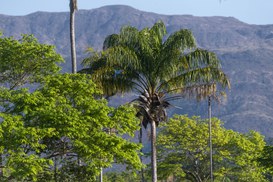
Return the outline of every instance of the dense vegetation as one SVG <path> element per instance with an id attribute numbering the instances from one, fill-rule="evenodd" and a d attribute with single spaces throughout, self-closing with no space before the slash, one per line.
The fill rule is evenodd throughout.
<path id="1" fill-rule="evenodd" d="M 126 26 L 121 29 L 120 34 L 113 34 L 106 37 L 103 46 L 103 51 L 98 53 L 92 51 L 90 56 L 84 60 L 84 65 L 87 67 L 80 72 L 91 74 L 94 81 L 101 86 L 107 97 L 115 94 L 134 91 L 138 94 L 138 98 L 134 102 L 138 111 L 138 115 L 141 119 L 141 125 L 146 128 L 150 124 L 151 132 L 151 147 L 152 181 L 157 182 L 156 133 L 156 128 L 160 123 L 167 120 L 167 114 L 166 109 L 171 106 L 171 101 L 180 99 L 186 97 L 193 97 L 199 100 L 208 96 L 216 95 L 217 87 L 222 89 L 229 86 L 229 80 L 221 68 L 220 62 L 215 54 L 206 50 L 198 49 L 196 46 L 195 40 L 191 32 L 185 29 L 175 32 L 166 38 L 167 31 L 164 23 L 160 21 L 150 28 L 145 28 L 140 31 L 134 27 L 130 26 Z"/>
<path id="2" fill-rule="evenodd" d="M 17 81 L 18 76 L 27 74 L 28 82 L 25 80 L 19 80 L 21 84 L 27 83 L 32 84 L 32 77 L 36 82 L 33 92 L 28 89 L 19 87 L 12 89 L 2 86 L 0 94 L 1 114 L 0 136 L 1 170 L 1 181 L 25 181 L 29 180 L 34 181 L 93 181 L 99 173 L 102 167 L 109 167 L 113 162 L 125 164 L 130 168 L 140 168 L 141 164 L 138 157 L 139 145 L 132 142 L 128 139 L 121 138 L 125 134 L 130 136 L 134 136 L 134 131 L 138 129 L 138 121 L 135 116 L 135 109 L 128 105 L 112 108 L 107 105 L 107 101 L 101 98 L 101 92 L 95 85 L 88 76 L 77 74 L 73 75 L 69 74 L 61 74 L 56 71 L 51 73 L 50 65 L 48 61 L 49 70 L 44 66 L 45 73 L 41 72 L 33 75 L 22 69 L 32 63 L 40 66 L 40 61 L 45 61 L 52 56 L 59 57 L 52 49 L 46 49 L 42 58 L 38 59 L 34 56 L 28 58 L 29 62 L 21 62 L 21 67 L 13 67 L 13 63 L 18 63 L 18 56 L 27 57 L 32 53 L 38 57 L 44 49 L 48 47 L 47 45 L 40 45 L 41 50 L 36 53 L 27 51 L 29 44 L 37 44 L 36 39 L 28 39 L 27 45 L 23 42 L 13 40 L 13 39 L 6 38 L 1 40 L 5 44 L 1 44 L 1 53 L 8 55 L 16 48 L 20 47 L 22 51 L 20 55 L 14 54 L 10 55 L 10 65 L 0 64 L 6 69 L 2 72 L 3 76 L 7 73 L 12 74 L 11 81 Z M 33 47 L 32 52 L 38 47 Z M 7 46 L 9 42 L 11 46 Z"/>
<path id="3" fill-rule="evenodd" d="M 228 93 L 228 98 L 225 103 L 219 106 L 215 104 L 212 109 L 213 115 L 218 117 L 223 121 L 226 128 L 242 132 L 247 132 L 254 129 L 267 137 L 273 137 L 272 119 L 273 117 L 272 107 L 273 109 L 272 94 L 273 87 L 272 74 L 273 66 L 272 62 L 273 52 L 273 44 L 272 33 L 273 25 L 251 25 L 240 21 L 231 17 L 200 17 L 185 15 L 176 15 L 176 16 L 156 14 L 149 12 L 140 11 L 128 6 L 119 5 L 111 6 L 113 5 L 89 10 L 80 10 L 76 12 L 76 20 L 75 22 L 78 69 L 81 69 L 80 64 L 81 60 L 86 56 L 85 51 L 88 46 L 92 47 L 96 50 L 101 50 L 103 42 L 106 36 L 115 33 L 119 33 L 121 27 L 125 25 L 133 26 L 140 30 L 146 27 L 152 27 L 155 22 L 159 20 L 164 20 L 169 34 L 184 28 L 190 29 L 194 36 L 197 42 L 199 47 L 215 52 L 221 61 L 223 69 L 232 81 L 232 88 Z M 69 36 L 69 12 L 37 12 L 24 16 L 16 16 L 0 15 L 1 22 L 0 27 L 5 36 L 13 36 L 18 39 L 21 33 L 30 34 L 34 34 L 38 38 L 39 42 L 55 45 L 57 52 L 62 55 L 66 62 L 61 64 L 64 72 L 71 72 L 71 66 Z M 207 114 L 206 109 L 207 104 L 203 101 L 199 103 L 187 100 L 175 103 L 184 109 L 171 109 L 170 113 L 188 114 L 190 116 L 199 115 L 205 118 Z M 114 103 L 123 103 L 129 100 L 127 95 L 126 97 L 115 99 Z M 65 4 L 68 9 L 69 0 Z M 108 102 L 111 104 L 114 99 L 112 99 Z"/>
<path id="4" fill-rule="evenodd" d="M 159 169 L 163 178 L 172 175 L 178 181 L 182 181 L 186 179 L 199 182 L 208 180 L 210 176 L 209 165 L 209 151 L 208 138 L 209 133 L 208 120 L 204 120 L 197 117 L 189 118 L 185 116 L 181 116 L 175 115 L 169 122 L 164 124 L 158 138 L 158 147 L 160 159 L 159 164 Z M 264 179 L 263 175 L 264 169 L 258 165 L 257 159 L 261 154 L 265 145 L 263 138 L 259 133 L 253 131 L 243 134 L 229 130 L 224 129 L 220 120 L 214 118 L 212 122 L 212 132 L 214 175 L 214 181 L 263 181 Z"/>
<path id="5" fill-rule="evenodd" d="M 106 51 L 101 53 L 94 53 L 96 61 L 102 61 L 102 66 L 91 59 L 89 71 L 95 66 L 102 74 L 65 74 L 61 74 L 58 64 L 63 61 L 62 57 L 56 53 L 53 46 L 41 44 L 32 36 L 24 35 L 19 41 L 11 37 L 0 38 L 0 110 L 0 181 L 96 181 L 102 168 L 107 168 L 115 164 L 122 164 L 123 171 L 106 173 L 104 177 L 105 181 L 139 181 L 141 167 L 147 181 L 156 180 L 151 173 L 156 167 L 159 179 L 178 181 L 188 180 L 193 181 L 208 181 L 208 167 L 209 157 L 207 120 L 203 120 L 198 117 L 175 116 L 162 125 L 158 122 L 167 120 L 165 110 L 170 104 L 165 100 L 170 93 L 192 93 L 198 98 L 215 93 L 216 83 L 220 82 L 224 87 L 228 85 L 228 80 L 220 69 L 218 60 L 213 53 L 197 49 L 191 54 L 188 48 L 196 48 L 189 31 L 182 30 L 170 37 L 166 43 L 162 44 L 165 27 L 160 21 L 152 27 L 139 31 L 130 27 L 125 27 L 120 41 L 116 35 L 109 36 L 105 41 Z M 263 137 L 257 132 L 242 134 L 223 128 L 220 121 L 215 118 L 213 122 L 213 137 L 215 181 L 265 181 L 272 173 L 272 165 L 268 161 L 272 160 L 272 147 L 266 146 Z M 139 157 L 141 153 L 141 144 L 135 143 L 132 138 L 139 127 L 140 121 L 160 126 L 157 146 L 158 152 L 158 167 L 149 164 L 145 169 Z M 139 90 L 145 88 L 137 101 L 137 105 L 126 104 L 115 108 L 109 106 L 104 96 L 117 93 L 120 85 L 126 92 L 132 88 Z M 188 46 L 172 44 L 178 37 L 187 42 Z M 121 51 L 129 51 L 132 46 L 136 53 L 121 55 Z M 131 87 L 135 83 L 142 83 L 143 80 L 147 82 L 137 87 Z M 156 61 L 149 66 L 147 61 Z M 156 72 L 163 69 L 167 72 Z M 104 82 L 108 83 L 107 91 Z M 107 63 L 112 59 L 115 63 Z M 145 44 L 150 46 L 140 47 Z M 125 47 L 118 46 L 119 43 Z M 134 69 L 123 69 L 129 67 Z M 150 109 L 147 113 L 146 107 Z M 146 92 L 151 95 L 146 96 Z"/>

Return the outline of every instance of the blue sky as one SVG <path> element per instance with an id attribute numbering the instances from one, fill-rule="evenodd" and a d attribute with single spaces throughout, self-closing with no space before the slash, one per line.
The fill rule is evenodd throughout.
<path id="1" fill-rule="evenodd" d="M 188 14 L 198 16 L 227 16 L 234 17 L 244 22 L 251 24 L 273 24 L 273 0 L 78 0 L 79 9 L 91 9 L 96 8 L 107 5 L 119 4 L 128 5 L 140 10 L 158 13 L 162 14 L 175 15 L 180 14 L 178 15 Z M 3 0 L 0 4 L 0 14 L 11 15 L 24 15 L 32 13 L 37 11 L 58 12 L 69 11 L 69 0 Z"/>

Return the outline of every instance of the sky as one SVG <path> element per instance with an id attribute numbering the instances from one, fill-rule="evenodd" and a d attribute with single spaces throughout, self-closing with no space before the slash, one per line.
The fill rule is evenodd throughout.
<path id="1" fill-rule="evenodd" d="M 140 10 L 162 14 L 171 15 L 182 15 L 207 16 L 217 16 L 234 17 L 246 23 L 262 25 L 267 24 L 273 24 L 273 0 L 78 0 L 78 9 L 93 9 L 108 5 L 128 5 Z M 29 14 L 37 11 L 56 12 L 69 12 L 69 0 L 0 0 L 0 14 L 20 16 Z"/>

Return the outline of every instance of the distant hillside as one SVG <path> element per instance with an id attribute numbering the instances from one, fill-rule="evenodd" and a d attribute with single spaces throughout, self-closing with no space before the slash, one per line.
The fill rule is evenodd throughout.
<path id="1" fill-rule="evenodd" d="M 140 29 L 144 27 L 151 26 L 159 20 L 164 20 L 169 34 L 182 28 L 186 28 L 191 30 L 195 36 L 199 47 L 203 48 L 216 52 L 219 57 L 222 61 L 223 68 L 231 79 L 232 88 L 225 103 L 221 105 L 213 104 L 213 115 L 219 117 L 225 122 L 225 126 L 238 131 L 245 132 L 251 129 L 260 132 L 268 137 L 273 137 L 273 47 L 273 25 L 251 25 L 241 22 L 236 19 L 229 17 L 198 17 L 187 15 L 183 15 L 169 16 L 140 11 L 127 6 L 108 6 L 91 10 L 81 10 L 76 13 L 76 41 L 78 57 L 78 65 L 85 56 L 84 51 L 89 47 L 93 47 L 98 50 L 101 49 L 103 40 L 107 35 L 118 32 L 123 25 L 131 25 Z M 38 38 L 40 42 L 56 45 L 58 51 L 68 61 L 63 66 L 65 71 L 70 71 L 69 26 L 69 13 L 54 13 L 38 12 L 24 16 L 12 16 L 0 15 L 0 30 L 2 30 L 5 36 L 12 36 L 19 37 L 21 33 L 33 34 Z M 199 115 L 206 116 L 206 102 L 197 103 L 191 101 L 181 100 L 176 104 L 183 109 L 172 109 L 169 113 L 187 113 L 190 115 Z M 114 98 L 112 104 L 119 99 Z M 128 97 L 123 100 L 129 100 Z"/>

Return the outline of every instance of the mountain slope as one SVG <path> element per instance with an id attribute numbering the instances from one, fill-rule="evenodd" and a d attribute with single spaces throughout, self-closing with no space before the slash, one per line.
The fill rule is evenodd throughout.
<path id="1" fill-rule="evenodd" d="M 213 115 L 219 117 L 225 122 L 225 126 L 238 131 L 245 132 L 251 129 L 259 131 L 268 137 L 273 137 L 273 59 L 273 25 L 250 25 L 239 21 L 231 17 L 196 17 L 188 15 L 181 15 L 170 16 L 140 11 L 127 6 L 108 6 L 91 10 L 81 10 L 76 13 L 76 41 L 78 60 L 78 65 L 85 56 L 84 51 L 89 47 L 93 47 L 98 50 L 101 49 L 104 38 L 108 35 L 114 33 L 118 33 L 121 27 L 125 25 L 129 25 L 134 26 L 140 29 L 152 25 L 159 20 L 164 20 L 169 34 L 182 28 L 186 28 L 191 30 L 196 38 L 198 46 L 217 53 L 222 62 L 223 68 L 230 78 L 232 85 L 232 89 L 228 94 L 228 98 L 226 102 L 220 105 L 213 103 Z M 63 66 L 65 71 L 70 71 L 69 26 L 69 13 L 54 13 L 39 12 L 23 16 L 12 16 L 0 15 L 0 30 L 2 30 L 5 36 L 12 36 L 19 37 L 21 33 L 34 34 L 40 42 L 56 45 L 57 50 L 67 61 Z M 184 113 L 206 116 L 206 102 L 196 103 L 186 100 L 182 100 L 176 103 L 181 109 L 174 109 L 170 110 L 170 114 L 177 113 Z M 112 104 L 118 99 L 113 98 Z M 129 100 L 127 97 L 123 100 Z"/>

